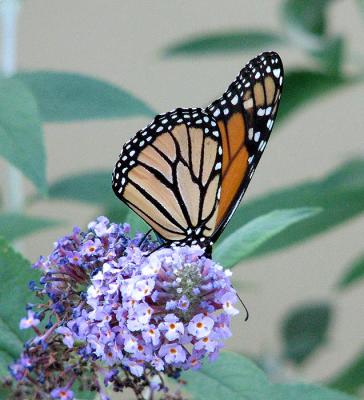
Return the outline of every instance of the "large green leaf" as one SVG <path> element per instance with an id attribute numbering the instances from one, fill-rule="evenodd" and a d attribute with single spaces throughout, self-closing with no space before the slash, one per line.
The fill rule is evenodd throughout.
<path id="1" fill-rule="evenodd" d="M 339 288 L 343 289 L 355 283 L 360 280 L 364 279 L 364 255 L 361 255 L 360 257 L 356 259 L 350 267 L 344 274 L 340 280 L 338 284 Z"/>
<path id="2" fill-rule="evenodd" d="M 289 226 L 302 220 L 313 216 L 322 210 L 318 208 L 298 208 L 296 209 L 276 210 L 262 216 L 258 217 L 235 231 L 221 242 L 219 244 L 214 251 L 214 259 L 221 263 L 224 267 L 228 268 L 232 267 L 253 253 L 265 242 L 285 229 Z"/>
<path id="3" fill-rule="evenodd" d="M 357 399 L 353 397 L 337 391 L 323 387 L 316 386 L 312 385 L 302 384 L 277 384 L 273 386 L 272 393 L 272 397 L 269 399 L 276 400 L 353 400 Z"/>
<path id="4" fill-rule="evenodd" d="M 333 388 L 352 394 L 357 394 L 364 385 L 364 348 L 353 361 L 348 365 L 335 377 L 331 380 L 330 384 Z"/>
<path id="5" fill-rule="evenodd" d="M 33 93 L 37 101 L 43 120 L 49 122 L 66 122 L 91 119 L 120 118 L 140 115 L 153 116 L 155 113 L 150 107 L 127 91 L 111 84 L 105 81 L 77 73 L 73 73 L 46 71 L 31 71 L 18 73 L 17 77 L 25 83 Z"/>
<path id="6" fill-rule="evenodd" d="M 11 241 L 27 235 L 39 230 L 48 228 L 56 225 L 60 222 L 47 218 L 27 216 L 22 214 L 5 213 L 0 215 L 0 236 L 2 236 L 8 240 Z"/>
<path id="7" fill-rule="evenodd" d="M 277 121 L 281 122 L 291 115 L 295 111 L 299 108 L 310 103 L 319 98 L 343 87 L 359 82 L 359 78 L 349 78 L 337 76 L 329 73 L 326 73 L 313 70 L 289 70 L 285 73 L 284 82 L 283 93 L 278 114 Z"/>
<path id="8" fill-rule="evenodd" d="M 289 227 L 263 244 L 248 257 L 261 255 L 287 247 L 315 236 L 351 219 L 364 211 L 364 158 L 348 162 L 323 179 L 315 180 L 278 190 L 245 203 L 237 209 L 220 240 L 224 239 L 236 231 L 243 225 L 254 219 L 271 211 L 277 209 L 307 207 L 319 207 L 324 210 L 314 217 Z"/>
<path id="9" fill-rule="evenodd" d="M 0 318 L 0 351 L 6 353 L 10 357 L 14 359 L 19 355 L 23 348 L 23 343 L 20 338 L 18 332 L 14 332 L 9 328 L 4 320 Z"/>
<path id="10" fill-rule="evenodd" d="M 236 400 L 343 400 L 354 400 L 354 398 L 345 394 L 332 390 L 312 385 L 297 384 L 285 385 L 271 384 L 267 379 L 263 372 L 250 361 L 244 357 L 235 353 L 223 352 L 216 362 L 210 363 L 206 362 L 200 370 L 184 372 L 181 377 L 188 383 L 185 386 L 186 391 L 192 395 L 192 399 L 201 400 L 219 400 L 223 399 Z"/>
<path id="11" fill-rule="evenodd" d="M 14 251 L 11 247 L 4 239 L 0 238 L 0 326 L 0 350 L 8 355 L 10 358 L 16 356 L 20 350 L 20 343 L 30 336 L 28 332 L 19 330 L 19 322 L 22 317 L 26 315 L 25 307 L 28 302 L 34 301 L 31 291 L 27 287 L 29 280 L 39 280 L 39 274 L 30 268 L 29 262 L 23 258 L 20 254 Z M 0 356 L 0 364 L 9 361 Z"/>
<path id="12" fill-rule="evenodd" d="M 282 16 L 283 22 L 286 27 L 289 34 L 296 43 L 306 48 L 316 48 L 319 44 L 320 39 L 327 34 L 327 17 L 328 7 L 332 2 L 332 0 L 284 0 L 282 7 Z"/>
<path id="13" fill-rule="evenodd" d="M 169 56 L 182 55 L 195 55 L 199 54 L 203 55 L 210 54 L 222 54 L 234 52 L 251 51 L 262 51 L 273 46 L 281 45 L 281 44 L 285 43 L 284 37 L 279 34 L 273 32 L 261 31 L 223 31 L 217 33 L 203 34 L 187 39 L 185 39 L 169 47 L 165 50 L 165 54 Z"/>
<path id="14" fill-rule="evenodd" d="M 111 181 L 111 171 L 91 171 L 62 178 L 51 184 L 49 188 L 49 198 L 80 201 L 98 205 L 117 205 L 118 202 L 112 190 Z"/>
<path id="15" fill-rule="evenodd" d="M 10 79 L 0 79 L 0 156 L 2 156 L 17 168 L 29 179 L 30 179 L 41 193 L 45 193 L 47 185 L 46 180 L 46 160 L 42 129 L 38 110 L 36 102 L 32 94 L 22 82 L 17 79 L 12 78 Z"/>
<path id="16" fill-rule="evenodd" d="M 330 304 L 326 303 L 317 303 L 300 306 L 293 310 L 291 310 L 283 322 L 281 332 L 284 347 L 283 354 L 284 358 L 291 361 L 296 364 L 302 364 L 310 355 L 327 341 L 327 337 L 332 311 Z"/>
<path id="17" fill-rule="evenodd" d="M 193 395 L 193 399 L 204 400 L 219 400 L 223 399 L 236 400 L 241 399 L 262 400 L 266 400 L 270 398 L 270 387 L 263 372 L 254 364 L 249 360 L 244 357 L 234 353 L 227 352 L 223 352 L 215 363 L 206 363 L 200 370 L 194 371 L 189 371 L 182 374 L 182 378 L 187 381 L 186 390 Z"/>

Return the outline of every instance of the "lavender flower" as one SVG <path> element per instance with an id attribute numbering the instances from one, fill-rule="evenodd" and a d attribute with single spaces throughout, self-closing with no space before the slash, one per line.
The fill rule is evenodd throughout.
<path id="1" fill-rule="evenodd" d="M 229 279 L 221 267 L 203 255 L 203 250 L 197 246 L 191 247 L 176 247 L 163 249 L 149 255 L 136 246 L 127 247 L 123 256 L 108 260 L 91 279 L 91 284 L 88 289 L 86 303 L 83 314 L 68 323 L 68 329 L 65 333 L 65 339 L 69 344 L 69 335 L 72 331 L 74 340 L 84 344 L 85 355 L 103 360 L 109 366 L 123 365 L 128 368 L 133 375 L 140 376 L 147 367 L 151 368 L 157 365 L 159 370 L 164 370 L 168 366 L 189 369 L 192 359 L 196 359 L 193 366 L 200 365 L 197 361 L 208 355 L 216 355 L 223 345 L 223 340 L 229 336 L 230 315 L 234 315 L 238 311 L 232 306 L 238 300 Z"/>
<path id="2" fill-rule="evenodd" d="M 57 388 L 51 391 L 51 398 L 53 399 L 66 400 L 70 400 L 74 399 L 74 395 L 72 391 L 67 388 Z"/>
<path id="3" fill-rule="evenodd" d="M 40 322 L 40 320 L 36 317 L 34 312 L 30 310 L 28 310 L 28 313 L 27 318 L 22 318 L 19 324 L 20 329 L 28 329 L 28 328 L 37 326 Z"/>
<path id="4" fill-rule="evenodd" d="M 34 282 L 29 286 L 44 303 L 29 307 L 27 318 L 23 318 L 19 324 L 22 329 L 33 328 L 37 336 L 27 344 L 19 360 L 8 368 L 16 381 L 16 400 L 29 396 L 43 400 L 51 398 L 66 400 L 73 399 L 72 386 L 77 379 L 78 384 L 99 392 L 101 398 L 107 398 L 98 379 L 103 379 L 105 385 L 112 385 L 116 392 L 130 386 L 139 398 L 144 390 L 167 390 L 160 378 L 161 372 L 177 378 L 180 369 L 199 368 L 203 358 L 215 359 L 223 345 L 223 341 L 230 336 L 230 317 L 238 312 L 234 307 L 237 297 L 229 279 L 231 273 L 204 256 L 204 251 L 197 246 L 173 247 L 154 251 L 159 244 L 140 234 L 130 238 L 130 226 L 110 223 L 106 217 L 100 217 L 88 225 L 88 230 L 84 232 L 77 228 L 69 235 L 58 240 L 51 254 L 47 257 L 41 257 L 33 266 L 42 272 L 41 287 L 37 287 Z M 170 399 L 182 399 L 181 394 L 168 394 Z M 47 317 L 48 321 L 41 330 L 37 325 Z M 152 387 L 156 377 L 158 383 Z"/>

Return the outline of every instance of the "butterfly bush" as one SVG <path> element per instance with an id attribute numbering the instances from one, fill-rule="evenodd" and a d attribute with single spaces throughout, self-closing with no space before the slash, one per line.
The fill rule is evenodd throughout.
<path id="1" fill-rule="evenodd" d="M 74 399 L 73 387 L 77 384 L 81 389 L 94 390 L 100 393 L 103 400 L 108 398 L 103 391 L 103 386 L 112 385 L 112 390 L 121 391 L 127 387 L 132 388 L 138 398 L 145 398 L 145 392 L 162 391 L 168 399 L 182 399 L 179 392 L 171 394 L 165 386 L 162 373 L 178 379 L 181 370 L 200 368 L 202 359 L 214 360 L 223 346 L 224 340 L 230 336 L 230 317 L 238 313 L 234 305 L 238 299 L 229 279 L 231 273 L 204 255 L 204 250 L 197 246 L 165 247 L 158 249 L 159 243 L 142 234 L 130 237 L 130 226 L 111 223 L 104 217 L 100 217 L 89 224 L 86 233 L 76 227 L 71 234 L 58 240 L 48 258 L 41 257 L 33 266 L 42 273 L 39 288 L 35 282 L 30 282 L 30 287 L 43 302 L 27 305 L 27 314 L 20 322 L 20 329 L 33 329 L 35 337 L 26 343 L 21 357 L 9 368 L 13 378 L 6 383 L 13 390 L 14 398 L 61 399 Z"/>

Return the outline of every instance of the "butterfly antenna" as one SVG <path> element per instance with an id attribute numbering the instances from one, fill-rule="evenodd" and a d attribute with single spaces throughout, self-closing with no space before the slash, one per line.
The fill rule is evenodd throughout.
<path id="1" fill-rule="evenodd" d="M 236 291 L 236 294 L 240 302 L 244 308 L 246 313 L 246 318 L 245 316 L 244 322 L 246 322 L 249 318 L 249 312 L 246 306 L 242 300 L 239 294 Z"/>

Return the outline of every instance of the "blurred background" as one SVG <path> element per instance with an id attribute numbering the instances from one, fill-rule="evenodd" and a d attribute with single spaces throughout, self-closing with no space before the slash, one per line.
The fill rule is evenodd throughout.
<path id="1" fill-rule="evenodd" d="M 253 209 L 255 199 L 281 189 L 295 186 L 307 181 L 320 181 L 336 170 L 345 162 L 364 154 L 363 123 L 363 85 L 357 79 L 336 87 L 335 82 L 343 80 L 342 76 L 355 76 L 364 72 L 364 14 L 360 14 L 360 0 L 315 1 L 324 5 L 327 28 L 324 34 L 341 41 L 338 47 L 330 48 L 332 59 L 323 60 L 312 42 L 291 28 L 296 22 L 282 19 L 283 0 L 182 1 L 80 0 L 27 0 L 22 2 L 18 21 L 17 60 L 18 70 L 42 70 L 76 72 L 101 79 L 130 92 L 159 114 L 179 106 L 205 106 L 222 93 L 246 62 L 262 50 L 275 50 L 280 53 L 287 71 L 320 70 L 328 69 L 333 89 L 327 92 L 320 86 L 301 108 L 297 106 L 284 121 L 278 121 L 271 140 L 244 200 Z M 234 268 L 233 281 L 250 312 L 250 320 L 245 323 L 242 318 L 236 318 L 233 328 L 234 336 L 228 343 L 229 348 L 255 358 L 276 379 L 295 377 L 308 381 L 329 381 L 356 358 L 362 349 L 364 326 L 363 285 L 357 284 L 346 290 L 337 290 L 337 284 L 355 259 L 363 253 L 364 215 L 357 212 L 354 218 L 346 218 L 343 223 L 275 253 L 249 259 Z M 130 117 L 47 123 L 43 125 L 47 163 L 46 173 L 49 186 L 69 176 L 99 171 L 110 174 L 123 143 L 152 119 L 144 113 Z M 85 226 L 90 220 L 104 211 L 93 197 L 101 195 L 88 188 L 86 201 L 77 201 L 74 196 L 51 195 L 40 200 L 32 183 L 22 178 L 27 200 L 22 210 L 28 215 L 61 221 L 58 225 L 40 230 L 20 239 L 19 248 L 32 263 L 41 255 L 48 255 L 56 238 L 69 232 L 73 225 Z M 321 346 L 301 363 L 283 356 L 282 322 L 293 308 L 312 303 L 327 304 L 330 310 L 329 327 Z M 236 39 L 232 42 L 222 40 L 223 45 L 192 42 L 205 35 L 261 31 L 278 33 L 282 39 L 249 43 Z M 315 91 L 317 80 L 297 79 L 293 92 L 298 96 Z M 0 163 L 0 181 L 2 197 L 8 190 L 8 164 L 2 159 Z M 292 85 L 283 94 L 288 109 L 291 101 Z M 330 70 L 338 57 L 342 63 L 338 72 Z M 288 46 L 283 42 L 291 35 L 292 40 Z M 323 319 L 327 317 L 325 305 Z"/>

